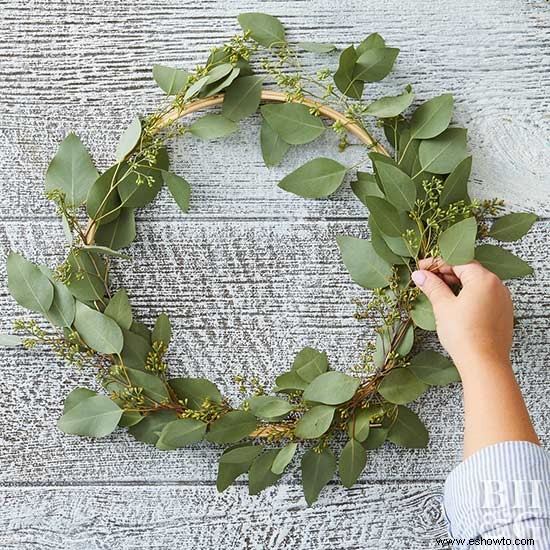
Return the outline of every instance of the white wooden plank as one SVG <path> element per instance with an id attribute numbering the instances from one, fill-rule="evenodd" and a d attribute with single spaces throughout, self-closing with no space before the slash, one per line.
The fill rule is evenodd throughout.
<path id="1" fill-rule="evenodd" d="M 102 2 L 50 2 L 25 5 L 15 0 L 4 2 L 1 16 L 5 31 L 0 39 L 5 76 L 0 83 L 0 167 L 1 216 L 52 215 L 41 193 L 44 170 L 58 143 L 70 129 L 82 134 L 102 168 L 112 159 L 117 136 L 136 111 L 149 112 L 160 99 L 149 71 L 156 61 L 190 67 L 203 60 L 209 47 L 229 38 L 236 30 L 236 10 L 220 0 L 199 3 L 174 0 L 116 3 L 106 10 Z M 549 122 L 546 99 L 550 88 L 549 57 L 542 54 L 550 39 L 549 15 L 544 2 L 486 1 L 411 1 L 386 0 L 370 10 L 356 0 L 342 0 L 336 13 L 322 0 L 307 2 L 250 2 L 246 7 L 281 15 L 292 39 L 326 39 L 341 44 L 360 41 L 367 33 L 377 30 L 403 50 L 394 74 L 384 83 L 368 86 L 371 97 L 394 92 L 411 82 L 421 99 L 449 91 L 456 95 L 456 122 L 470 127 L 470 146 L 475 158 L 472 186 L 477 196 L 503 196 L 513 208 L 525 208 L 549 215 L 545 185 L 550 175 L 548 140 Z M 243 124 L 243 132 L 221 143 L 205 144 L 189 141 L 176 147 L 175 168 L 195 184 L 192 216 L 241 217 L 345 217 L 362 215 L 363 210 L 348 190 L 327 201 L 305 201 L 289 195 L 274 186 L 284 174 L 316 154 L 340 155 L 334 151 L 335 140 L 327 138 L 293 155 L 278 169 L 268 170 L 262 164 L 258 143 L 258 124 L 253 121 Z M 178 214 L 174 203 L 165 196 L 147 215 L 168 218 Z M 335 63 L 335 57 L 317 59 L 310 56 L 305 59 L 306 68 Z M 358 159 L 356 149 L 343 156 L 351 164 Z"/>
<path id="2" fill-rule="evenodd" d="M 441 490 L 439 484 L 418 482 L 408 484 L 388 483 L 356 487 L 348 491 L 337 485 L 329 485 L 313 507 L 307 509 L 299 487 L 292 485 L 278 485 L 255 497 L 247 496 L 245 486 L 235 487 L 220 495 L 210 486 L 90 487 L 6 488 L 0 489 L 0 547 L 78 550 L 118 549 L 212 548 L 258 550 L 269 549 L 322 550 L 329 549 L 394 550 L 444 548 L 436 543 L 437 538 L 447 536 L 440 505 Z"/>

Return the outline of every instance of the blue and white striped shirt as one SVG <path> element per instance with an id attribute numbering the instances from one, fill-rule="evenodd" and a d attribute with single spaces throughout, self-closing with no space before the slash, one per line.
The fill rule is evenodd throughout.
<path id="1" fill-rule="evenodd" d="M 550 454 L 542 448 L 532 443 L 523 441 L 510 441 L 493 445 L 480 450 L 456 467 L 446 480 L 444 494 L 444 510 L 454 547 L 458 549 L 467 549 L 481 547 L 550 550 Z"/>

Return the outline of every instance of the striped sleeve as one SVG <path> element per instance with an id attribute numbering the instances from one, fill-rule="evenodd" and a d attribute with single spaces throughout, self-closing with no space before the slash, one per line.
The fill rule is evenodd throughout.
<path id="1" fill-rule="evenodd" d="M 550 456 L 548 452 L 533 443 L 522 441 L 509 441 L 484 448 L 465 460 L 452 471 L 446 481 L 444 492 L 444 510 L 450 532 L 456 548 L 475 548 L 484 544 L 480 539 L 494 539 L 490 544 L 498 548 L 502 547 L 538 549 L 550 550 Z"/>

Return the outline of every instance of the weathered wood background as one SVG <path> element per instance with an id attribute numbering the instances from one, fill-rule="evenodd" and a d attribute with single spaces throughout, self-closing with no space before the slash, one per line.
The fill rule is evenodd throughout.
<path id="1" fill-rule="evenodd" d="M 248 1 L 237 5 L 226 0 L 71 0 L 1 1 L 0 60 L 0 245 L 4 255 L 12 248 L 53 266 L 63 253 L 61 228 L 42 192 L 44 171 L 60 140 L 72 129 L 82 137 L 102 169 L 109 165 L 118 135 L 136 112 L 148 113 L 162 96 L 150 76 L 154 62 L 190 68 L 205 59 L 209 47 L 221 43 L 236 31 L 236 15 L 242 11 L 263 11 L 282 17 L 291 40 L 323 40 L 346 46 L 377 30 L 402 51 L 394 72 L 386 82 L 368 87 L 373 97 L 398 91 L 410 82 L 422 100 L 449 90 L 456 96 L 456 122 L 467 125 L 474 164 L 472 191 L 477 197 L 501 196 L 511 208 L 539 212 L 541 219 L 524 242 L 509 247 L 530 262 L 537 272 L 528 280 L 511 284 L 520 321 L 512 357 L 542 441 L 550 444 L 548 308 L 549 179 L 550 5 L 542 0 L 340 0 Z M 372 454 L 360 484 L 350 491 L 331 483 L 315 506 L 307 509 L 295 473 L 258 497 L 249 497 L 243 483 L 218 496 L 215 487 L 217 449 L 209 445 L 167 453 L 137 443 L 121 432 L 97 442 L 65 436 L 55 428 L 66 392 L 92 376 L 71 371 L 46 352 L 3 351 L 0 429 L 0 548 L 81 549 L 185 548 L 394 549 L 436 548 L 435 537 L 445 534 L 439 502 L 443 480 L 461 456 L 461 390 L 458 386 L 430 391 L 417 405 L 433 436 L 428 450 L 408 451 L 388 445 Z M 303 200 L 277 189 L 276 182 L 300 163 L 322 152 L 336 157 L 335 138 L 329 136 L 290 155 L 278 169 L 265 169 L 258 146 L 259 122 L 253 118 L 243 123 L 243 131 L 220 143 L 178 143 L 172 148 L 173 166 L 193 184 L 192 210 L 184 217 L 165 193 L 139 216 L 139 235 L 129 264 L 120 264 L 114 279 L 129 289 L 138 316 L 148 323 L 161 310 L 172 317 L 177 338 L 169 354 L 172 372 L 208 376 L 231 394 L 235 372 L 270 383 L 303 344 L 325 348 L 335 366 L 344 370 L 356 361 L 372 326 L 354 321 L 351 298 L 363 295 L 350 281 L 339 260 L 334 238 L 336 233 L 366 234 L 365 211 L 346 187 L 328 201 Z M 1 330 L 5 331 L 22 311 L 7 294 L 4 261 L 0 263 Z M 325 61 L 310 55 L 305 64 L 314 68 Z M 358 153 L 351 149 L 344 155 L 351 163 Z"/>

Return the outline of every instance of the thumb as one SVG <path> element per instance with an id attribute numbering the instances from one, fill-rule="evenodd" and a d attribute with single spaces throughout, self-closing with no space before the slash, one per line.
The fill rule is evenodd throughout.
<path id="1" fill-rule="evenodd" d="M 435 311 L 438 306 L 455 297 L 448 285 L 439 277 L 435 274 L 426 270 L 418 270 L 413 272 L 411 276 L 417 287 L 419 287 L 429 300 Z"/>

